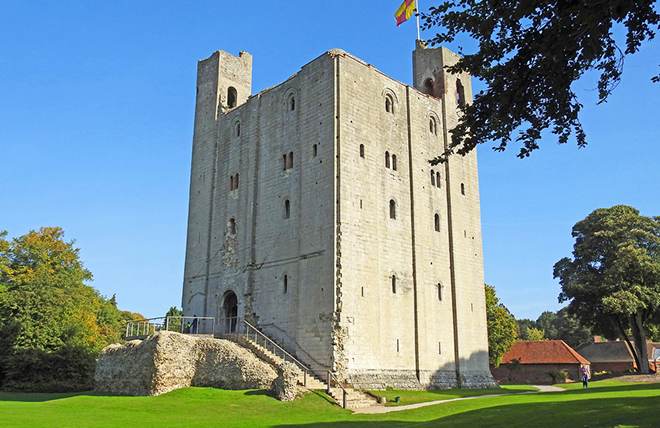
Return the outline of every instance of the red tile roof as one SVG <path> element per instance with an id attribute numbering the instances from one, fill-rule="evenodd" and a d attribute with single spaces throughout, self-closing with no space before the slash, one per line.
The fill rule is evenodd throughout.
<path id="1" fill-rule="evenodd" d="M 502 357 L 502 363 L 507 363 L 517 358 L 523 364 L 561 364 L 580 363 L 589 364 L 589 362 L 569 346 L 562 340 L 548 340 L 546 341 L 516 341 L 512 348 Z"/>

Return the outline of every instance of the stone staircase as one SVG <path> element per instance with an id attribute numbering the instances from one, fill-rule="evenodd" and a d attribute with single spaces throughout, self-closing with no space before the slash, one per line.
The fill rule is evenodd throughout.
<path id="1" fill-rule="evenodd" d="M 344 387 L 347 393 L 346 404 L 346 408 L 354 410 L 354 409 L 374 406 L 379 405 L 375 398 L 361 391 L 352 388 Z M 330 388 L 329 394 L 336 402 L 339 406 L 343 406 L 343 390 L 338 387 L 336 388 Z"/>
<path id="2" fill-rule="evenodd" d="M 302 372 L 298 379 L 300 387 L 311 391 L 316 390 L 320 390 L 327 391 L 329 396 L 333 398 L 337 404 L 341 407 L 343 406 L 343 390 L 339 387 L 333 387 L 328 390 L 327 383 L 315 374 L 308 370 L 306 378 Z M 278 366 L 286 361 L 282 358 L 246 336 L 240 335 L 235 341 L 239 344 L 253 351 L 258 357 L 274 366 Z M 350 409 L 354 409 L 378 405 L 377 400 L 371 396 L 355 389 L 345 387 L 347 393 L 346 408 Z"/>

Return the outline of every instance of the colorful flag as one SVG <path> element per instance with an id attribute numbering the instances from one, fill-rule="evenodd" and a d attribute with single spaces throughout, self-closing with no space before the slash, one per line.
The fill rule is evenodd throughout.
<path id="1" fill-rule="evenodd" d="M 416 8 L 415 4 L 415 0 L 404 0 L 404 1 L 394 15 L 398 26 L 402 23 L 409 19 L 414 13 Z"/>

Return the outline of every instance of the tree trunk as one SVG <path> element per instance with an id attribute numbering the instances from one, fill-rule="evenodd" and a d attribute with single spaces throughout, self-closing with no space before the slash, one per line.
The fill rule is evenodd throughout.
<path id="1" fill-rule="evenodd" d="M 648 350 L 646 342 L 646 336 L 644 327 L 642 321 L 642 317 L 641 310 L 638 310 L 635 314 L 630 317 L 631 326 L 631 330 L 634 340 L 635 347 L 639 356 L 638 367 L 638 373 L 647 374 L 650 372 L 649 367 Z"/>
<path id="2" fill-rule="evenodd" d="M 633 357 L 638 368 L 641 366 L 640 363 L 639 353 L 636 350 L 636 349 L 630 341 L 626 332 L 622 324 L 621 320 L 617 315 L 616 319 L 623 339 L 626 343 Z"/>

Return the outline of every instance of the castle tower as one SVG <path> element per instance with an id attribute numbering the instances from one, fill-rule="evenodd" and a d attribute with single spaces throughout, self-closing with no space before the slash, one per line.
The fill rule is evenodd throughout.
<path id="1" fill-rule="evenodd" d="M 488 369 L 486 325 L 476 154 L 453 158 L 443 165 L 431 166 L 427 161 L 442 151 L 459 112 L 458 105 L 472 100 L 469 75 L 451 76 L 443 68 L 459 57 L 444 48 L 428 49 L 419 43 L 414 54 L 414 87 L 397 82 L 344 51 L 332 50 L 309 63 L 286 81 L 249 98 L 251 57 L 243 51 L 237 58 L 221 51 L 199 64 L 185 277 L 182 302 L 185 315 L 215 316 L 219 333 L 242 331 L 244 320 L 252 323 L 319 374 L 331 369 L 350 384 L 365 388 L 473 387 L 494 385 Z"/>

